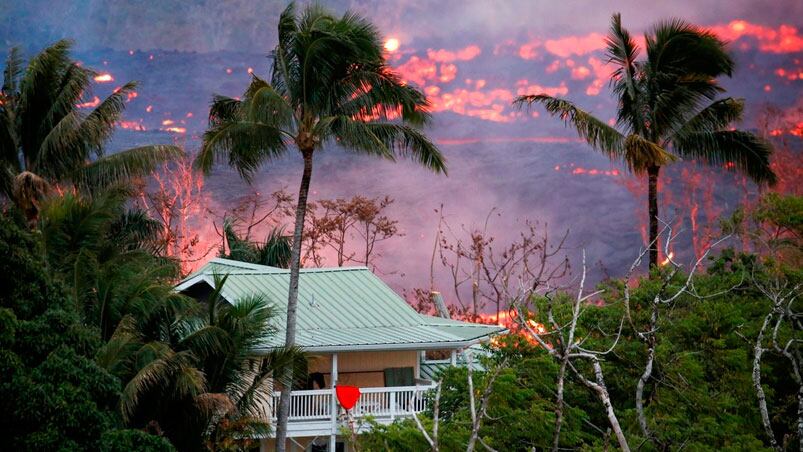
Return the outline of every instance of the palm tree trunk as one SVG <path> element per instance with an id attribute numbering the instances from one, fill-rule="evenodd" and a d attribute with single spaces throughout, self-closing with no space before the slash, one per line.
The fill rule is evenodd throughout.
<path id="1" fill-rule="evenodd" d="M 296 326 L 296 317 L 298 294 L 301 249 L 307 202 L 312 170 L 313 148 L 301 150 L 304 163 L 304 168 L 299 192 L 291 254 L 290 271 L 290 278 L 287 309 L 285 346 L 295 346 Z M 283 371 L 283 387 L 281 393 L 279 409 L 277 415 L 276 438 L 276 452 L 284 452 L 287 432 L 287 425 L 291 402 L 291 393 L 293 377 L 293 367 L 288 365 Z"/>
<path id="2" fill-rule="evenodd" d="M 658 238 L 658 217 L 659 213 L 658 206 L 658 179 L 660 166 L 650 166 L 647 168 L 648 176 L 648 200 L 649 222 L 649 267 L 651 268 L 658 265 L 658 251 L 659 247 Z"/>

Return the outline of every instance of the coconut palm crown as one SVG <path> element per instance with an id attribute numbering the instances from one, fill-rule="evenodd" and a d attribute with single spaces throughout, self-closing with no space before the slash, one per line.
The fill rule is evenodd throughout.
<path id="1" fill-rule="evenodd" d="M 407 157 L 436 172 L 445 172 L 445 161 L 438 149 L 418 128 L 429 121 L 428 102 L 420 91 L 404 83 L 386 64 L 381 37 L 377 30 L 370 22 L 351 12 L 336 17 L 318 5 L 308 6 L 298 15 L 293 3 L 281 13 L 278 28 L 278 43 L 271 54 L 272 64 L 270 81 L 255 76 L 240 100 L 220 96 L 214 97 L 210 110 L 210 123 L 195 164 L 206 172 L 210 171 L 216 160 L 224 159 L 249 182 L 258 168 L 266 162 L 286 154 L 290 148 L 297 148 L 303 159 L 304 167 L 298 197 L 290 263 L 290 285 L 287 308 L 286 345 L 295 344 L 297 294 L 303 229 L 314 154 L 328 144 L 336 144 L 352 152 L 394 160 L 398 157 Z M 290 401 L 289 387 L 282 391 L 276 436 L 277 450 L 284 450 L 285 430 Z"/>
<path id="2" fill-rule="evenodd" d="M 0 94 L 0 193 L 19 207 L 33 224 L 38 216 L 39 204 L 53 184 L 73 186 L 82 191 L 91 191 L 149 173 L 159 164 L 182 154 L 176 146 L 161 145 L 143 146 L 104 156 L 104 147 L 112 135 L 124 108 L 128 93 L 135 89 L 136 83 L 125 83 L 87 112 L 79 106 L 89 98 L 92 78 L 98 74 L 72 60 L 70 56 L 71 41 L 61 40 L 41 51 L 25 65 L 19 48 L 12 48 L 7 57 Z"/>
<path id="3" fill-rule="evenodd" d="M 658 179 L 660 168 L 677 159 L 686 159 L 740 171 L 759 184 L 774 184 L 775 176 L 770 167 L 771 145 L 750 132 L 735 129 L 730 126 L 743 118 L 744 100 L 719 96 L 725 91 L 718 82 L 718 77 L 731 76 L 735 65 L 726 48 L 726 44 L 711 32 L 678 19 L 657 23 L 645 37 L 646 59 L 637 60 L 641 49 L 629 32 L 622 26 L 620 14 L 615 14 L 606 40 L 608 61 L 616 68 L 611 76 L 611 85 L 618 102 L 618 113 L 615 126 L 611 126 L 569 101 L 542 94 L 520 96 L 514 101 L 518 106 L 540 104 L 553 116 L 557 116 L 571 126 L 595 149 L 615 160 L 624 162 L 633 173 L 648 176 L 650 266 L 658 265 Z"/>

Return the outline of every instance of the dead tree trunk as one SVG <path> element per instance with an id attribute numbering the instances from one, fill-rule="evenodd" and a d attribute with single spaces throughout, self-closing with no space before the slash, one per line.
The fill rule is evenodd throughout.
<path id="1" fill-rule="evenodd" d="M 752 378 L 758 401 L 759 410 L 761 417 L 764 430 L 769 439 L 771 447 L 778 451 L 782 450 L 776 439 L 771 423 L 766 402 L 766 396 L 761 381 L 761 362 L 763 353 L 766 349 L 763 346 L 764 337 L 767 329 L 775 313 L 775 308 L 765 318 L 756 340 L 754 347 L 754 354 L 752 374 Z"/>
<path id="2" fill-rule="evenodd" d="M 573 369 L 582 382 L 596 393 L 605 408 L 607 418 L 616 437 L 620 447 L 624 452 L 629 452 L 630 448 L 626 438 L 620 425 L 614 409 L 606 386 L 604 381 L 603 372 L 599 360 L 594 357 L 592 361 L 595 377 L 595 381 L 588 380 L 573 367 Z"/>
<path id="3" fill-rule="evenodd" d="M 530 324 L 530 319 L 524 315 L 521 304 L 529 304 L 536 285 L 532 285 L 520 296 L 515 299 L 513 306 L 516 310 L 516 317 L 520 325 L 539 345 L 547 353 L 561 364 L 557 385 L 559 389 L 556 401 L 556 429 L 553 439 L 553 450 L 557 450 L 560 440 L 560 429 L 562 424 L 563 398 L 563 386 L 565 382 L 565 367 L 569 367 L 581 381 L 586 386 L 595 392 L 603 406 L 612 429 L 622 450 L 629 451 L 629 445 L 620 425 L 604 382 L 603 372 L 600 362 L 601 357 L 613 351 L 621 337 L 625 318 L 623 317 L 612 345 L 607 351 L 593 351 L 582 348 L 582 341 L 575 341 L 576 333 L 583 306 L 590 298 L 603 292 L 597 291 L 584 295 L 584 287 L 586 275 L 585 253 L 583 253 L 582 270 L 578 293 L 571 303 L 571 318 L 567 321 L 555 318 L 552 301 L 547 293 L 547 297 L 550 301 L 547 305 L 546 317 L 551 331 L 547 333 L 537 331 Z M 585 377 L 572 363 L 576 360 L 589 361 L 594 371 L 594 380 Z M 547 342 L 547 336 L 553 343 Z"/>

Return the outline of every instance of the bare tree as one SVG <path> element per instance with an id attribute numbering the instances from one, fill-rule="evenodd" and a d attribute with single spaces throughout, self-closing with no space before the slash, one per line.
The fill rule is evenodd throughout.
<path id="1" fill-rule="evenodd" d="M 803 450 L 803 374 L 801 374 L 801 356 L 800 345 L 803 341 L 797 334 L 787 334 L 786 343 L 780 338 L 785 330 L 797 332 L 803 329 L 801 322 L 802 314 L 795 309 L 795 304 L 803 287 L 801 284 L 792 285 L 787 281 L 777 278 L 767 282 L 760 282 L 754 276 L 754 284 L 765 297 L 771 302 L 771 309 L 764 318 L 753 347 L 753 359 L 752 378 L 756 394 L 763 427 L 772 447 L 779 451 L 783 449 L 777 440 L 771 424 L 765 393 L 762 384 L 762 359 L 765 352 L 773 352 L 787 359 L 791 367 L 791 375 L 798 387 L 797 397 L 798 403 L 798 410 L 797 431 L 800 450 Z"/>
<path id="2" fill-rule="evenodd" d="M 376 244 L 394 237 L 403 236 L 398 227 L 398 221 L 391 218 L 381 213 L 386 209 L 395 201 L 386 195 L 384 198 L 367 199 L 362 197 L 354 197 L 354 214 L 357 220 L 357 225 L 356 229 L 362 240 L 363 247 L 362 262 L 366 267 L 374 267 L 373 258 L 378 256 L 375 252 Z"/>
<path id="3" fill-rule="evenodd" d="M 660 333 L 659 326 L 661 308 L 671 309 L 671 305 L 685 294 L 700 298 L 694 289 L 693 280 L 694 275 L 708 256 L 713 248 L 730 238 L 730 235 L 725 235 L 705 248 L 700 256 L 691 263 L 687 275 L 678 285 L 677 278 L 684 266 L 676 262 L 669 251 L 678 234 L 673 234 L 672 223 L 659 220 L 664 226 L 657 236 L 656 241 L 665 234 L 664 249 L 665 259 L 661 264 L 664 268 L 658 270 L 659 286 L 649 303 L 650 316 L 645 329 L 641 330 L 634 323 L 631 311 L 632 307 L 631 294 L 628 284 L 635 270 L 639 268 L 644 257 L 653 245 L 643 248 L 632 264 L 625 277 L 624 291 L 625 317 L 637 338 L 647 346 L 647 357 L 643 369 L 636 386 L 635 403 L 639 426 L 645 437 L 658 444 L 658 440 L 650 429 L 645 411 L 644 394 L 645 387 L 651 380 L 655 365 L 656 353 Z M 721 295 L 725 292 L 716 294 Z"/>
<path id="4" fill-rule="evenodd" d="M 479 431 L 481 427 L 482 421 L 487 415 L 488 406 L 493 390 L 493 385 L 502 369 L 506 367 L 507 360 L 505 360 L 493 366 L 493 370 L 488 372 L 484 388 L 481 394 L 478 408 L 475 399 L 473 377 L 473 366 L 471 353 L 465 349 L 463 353 L 466 361 L 470 412 L 472 424 L 471 432 L 466 450 L 466 452 L 473 452 L 478 441 L 489 451 L 496 452 L 495 450 L 485 443 L 483 439 L 479 436 Z"/>
<path id="5" fill-rule="evenodd" d="M 411 412 L 417 427 L 431 448 L 432 452 L 439 452 L 440 448 L 439 443 L 439 424 L 440 402 L 442 391 L 442 381 L 437 382 L 437 387 L 433 403 L 433 430 L 431 435 L 426 429 L 421 422 L 414 408 L 419 392 L 416 390 L 410 402 L 410 412 Z"/>
<path id="6" fill-rule="evenodd" d="M 166 255 L 179 261 L 183 273 L 188 272 L 193 264 L 203 259 L 215 249 L 214 245 L 204 241 L 201 236 L 204 232 L 199 232 L 207 222 L 210 213 L 207 209 L 209 198 L 203 190 L 204 181 L 202 176 L 193 170 L 191 159 L 183 159 L 164 164 L 159 171 L 154 172 L 150 180 L 140 180 L 137 187 L 138 195 L 135 201 L 136 206 L 146 211 L 150 217 L 158 221 L 161 225 L 162 252 Z"/>
<path id="7" fill-rule="evenodd" d="M 582 269 L 577 295 L 570 300 L 571 318 L 565 323 L 560 323 L 555 314 L 556 304 L 561 302 L 555 295 L 556 289 L 547 285 L 530 284 L 516 297 L 513 304 L 520 327 L 530 335 L 543 350 L 555 359 L 560 365 L 557 381 L 556 408 L 556 422 L 553 440 L 553 452 L 559 449 L 560 432 L 563 419 L 564 399 L 564 388 L 567 369 L 571 370 L 581 383 L 593 391 L 603 404 L 607 418 L 622 450 L 629 451 L 629 445 L 618 420 L 605 382 L 601 363 L 605 356 L 613 351 L 620 339 L 624 322 L 623 318 L 609 348 L 603 351 L 595 351 L 583 347 L 585 339 L 578 341 L 577 334 L 578 323 L 589 299 L 603 292 L 599 290 L 586 294 L 584 290 L 586 278 L 586 258 L 583 250 L 582 259 Z M 546 325 L 537 324 L 524 312 L 529 310 L 534 297 L 542 293 L 546 300 L 545 312 L 540 313 Z M 594 376 L 589 378 L 574 364 L 580 361 L 590 363 Z"/>
<path id="8" fill-rule="evenodd" d="M 234 224 L 239 225 L 238 230 L 239 236 L 246 241 L 258 240 L 254 236 L 259 226 L 282 226 L 287 219 L 292 218 L 294 206 L 294 197 L 283 188 L 275 191 L 266 197 L 256 190 L 247 193 L 234 201 L 234 207 L 224 211 L 220 220 L 228 219 Z M 223 233 L 219 233 L 223 239 Z"/>
<path id="9" fill-rule="evenodd" d="M 492 218 L 502 216 L 498 210 L 492 209 L 487 215 L 482 228 L 469 228 L 463 225 L 458 229 L 453 229 L 444 218 L 441 206 L 435 247 L 433 251 L 433 265 L 436 255 L 449 276 L 451 288 L 450 293 L 463 317 L 476 320 L 485 306 L 489 303 L 495 308 L 495 320 L 499 321 L 502 314 L 508 311 L 508 304 L 522 284 L 541 286 L 548 284 L 553 285 L 571 273 L 565 246 L 568 230 L 553 242 L 549 236 L 548 225 L 526 220 L 517 238 L 505 244 L 499 244 L 490 227 Z M 435 267 L 431 265 L 431 281 L 434 281 Z"/>
<path id="10" fill-rule="evenodd" d="M 488 406 L 493 392 L 493 385 L 500 373 L 507 365 L 506 359 L 493 366 L 493 370 L 488 370 L 484 386 L 478 403 L 476 399 L 473 374 L 473 363 L 470 351 L 464 350 L 463 354 L 466 361 L 470 417 L 471 415 L 471 431 L 466 451 L 473 452 L 478 441 L 489 452 L 497 452 L 487 444 L 479 435 L 483 419 L 487 417 Z M 442 382 L 438 382 L 433 407 L 433 430 L 431 435 L 425 428 L 415 412 L 411 409 L 416 426 L 430 446 L 433 452 L 438 452 L 440 448 L 438 440 L 439 422 L 439 410 L 442 387 Z M 418 393 L 417 391 L 410 403 L 413 407 Z"/>
<path id="11" fill-rule="evenodd" d="M 376 245 L 383 241 L 403 235 L 398 227 L 398 221 L 389 217 L 384 211 L 395 201 L 389 197 L 369 198 L 357 195 L 349 199 L 337 198 L 309 203 L 305 230 L 309 231 L 305 237 L 303 261 L 312 261 L 316 266 L 321 266 L 326 260 L 327 251 L 333 252 L 338 267 L 349 263 L 359 263 L 376 270 L 376 258 L 380 257 Z"/>

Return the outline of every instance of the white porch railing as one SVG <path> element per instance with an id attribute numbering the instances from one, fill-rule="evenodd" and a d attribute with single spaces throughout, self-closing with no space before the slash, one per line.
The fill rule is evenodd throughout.
<path id="1" fill-rule="evenodd" d="M 424 394 L 435 387 L 435 383 L 426 385 L 395 387 L 380 387 L 360 388 L 361 394 L 355 406 L 351 411 L 355 419 L 369 415 L 377 419 L 393 420 L 398 417 L 405 417 L 427 410 L 429 402 Z M 337 407 L 336 415 L 341 409 L 336 401 L 335 389 L 322 389 L 320 390 L 300 390 L 291 392 L 291 407 L 289 417 L 290 422 L 295 421 L 299 422 L 332 419 L 332 407 Z M 274 392 L 272 402 L 268 408 L 272 419 L 276 419 L 280 396 L 280 392 Z"/>

